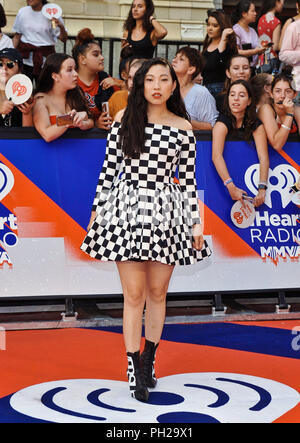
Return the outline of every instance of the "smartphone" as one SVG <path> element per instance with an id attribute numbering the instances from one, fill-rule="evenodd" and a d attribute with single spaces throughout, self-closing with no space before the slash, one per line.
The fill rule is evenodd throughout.
<path id="1" fill-rule="evenodd" d="M 102 112 L 106 112 L 109 117 L 109 106 L 108 102 L 103 102 L 102 105 Z"/>
<path id="2" fill-rule="evenodd" d="M 64 114 L 66 115 L 61 115 L 56 117 L 56 122 L 57 126 L 62 126 L 69 125 L 73 123 L 73 117 L 70 115 L 68 114 Z"/>
<path id="3" fill-rule="evenodd" d="M 269 44 L 268 42 L 266 46 L 269 47 L 271 47 L 275 44 L 273 42 L 269 42 Z"/>

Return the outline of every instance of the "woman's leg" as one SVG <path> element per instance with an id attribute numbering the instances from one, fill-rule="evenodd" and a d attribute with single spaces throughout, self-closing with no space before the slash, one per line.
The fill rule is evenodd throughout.
<path id="1" fill-rule="evenodd" d="M 147 262 L 140 262 L 128 261 L 126 262 L 117 262 L 117 265 L 122 285 L 124 298 L 123 321 L 123 334 L 126 351 L 133 353 L 140 350 L 140 346 L 141 338 L 143 313 L 145 302 L 146 269 Z"/>
<path id="2" fill-rule="evenodd" d="M 131 396 L 142 402 L 147 402 L 149 397 L 149 392 L 146 386 L 143 371 L 141 370 L 140 357 L 140 347 L 142 328 L 143 313 L 145 302 L 146 265 L 146 263 L 129 261 L 127 262 L 118 262 L 117 265 L 122 285 L 124 298 L 123 321 L 123 334 L 127 357 L 128 364 L 127 373 Z"/>
<path id="3" fill-rule="evenodd" d="M 170 280 L 174 267 L 174 266 L 165 265 L 158 262 L 148 262 L 147 266 L 146 283 L 146 302 L 145 325 L 145 347 L 141 357 L 141 363 L 146 386 L 152 388 L 156 386 L 157 382 L 154 367 L 156 351 L 160 340 L 165 319 L 166 307 L 166 296 Z"/>
<path id="4" fill-rule="evenodd" d="M 160 340 L 165 320 L 166 308 L 166 297 L 169 284 L 174 268 L 175 267 L 157 262 L 147 262 L 146 281 L 146 301 L 145 324 L 145 336 L 147 340 L 157 344 Z"/>

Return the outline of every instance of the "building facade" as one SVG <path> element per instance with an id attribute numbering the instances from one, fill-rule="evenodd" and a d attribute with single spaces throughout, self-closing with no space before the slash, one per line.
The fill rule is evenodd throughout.
<path id="1" fill-rule="evenodd" d="M 124 21 L 127 16 L 132 0 L 54 0 L 53 3 L 57 3 L 62 7 L 64 20 L 70 36 L 76 36 L 79 30 L 85 27 L 90 27 L 96 37 L 109 38 L 120 38 L 122 35 L 122 28 Z M 155 12 L 158 19 L 168 30 L 168 40 L 182 41 L 193 40 L 197 41 L 202 40 L 206 33 L 205 20 L 207 17 L 207 10 L 219 6 L 220 1 L 215 2 L 212 0 L 192 1 L 178 0 L 157 0 L 155 3 Z M 2 31 L 10 32 L 17 12 L 20 8 L 26 5 L 26 0 L 0 0 L 5 9 L 8 21 L 8 26 Z"/>

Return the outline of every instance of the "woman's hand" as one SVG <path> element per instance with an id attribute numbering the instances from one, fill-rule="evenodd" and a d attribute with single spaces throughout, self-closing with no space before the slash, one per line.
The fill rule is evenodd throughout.
<path id="1" fill-rule="evenodd" d="M 102 112 L 99 118 L 98 119 L 97 123 L 97 127 L 101 129 L 108 130 L 110 129 L 112 123 L 112 119 L 111 118 L 107 112 Z"/>
<path id="2" fill-rule="evenodd" d="M 18 109 L 25 115 L 27 115 L 31 113 L 36 101 L 36 99 L 32 99 L 32 101 L 28 102 L 22 104 L 17 106 Z"/>
<path id="3" fill-rule="evenodd" d="M 195 224 L 193 227 L 193 248 L 197 250 L 201 250 L 203 246 L 204 242 L 204 239 L 202 233 L 202 229 L 200 224 Z"/>
<path id="4" fill-rule="evenodd" d="M 264 53 L 266 50 L 267 48 L 268 50 L 267 46 L 260 46 L 255 48 L 255 53 L 258 55 Z"/>
<path id="5" fill-rule="evenodd" d="M 222 33 L 221 40 L 222 40 L 226 41 L 229 35 L 233 34 L 234 32 L 232 28 L 225 28 Z"/>
<path id="6" fill-rule="evenodd" d="M 283 104 L 286 113 L 290 113 L 294 114 L 294 104 L 291 98 L 285 97 L 285 98 L 282 104 Z"/>
<path id="7" fill-rule="evenodd" d="M 91 216 L 89 223 L 87 227 L 87 231 L 89 231 L 91 228 L 94 222 L 97 215 L 96 211 L 92 211 Z"/>
<path id="8" fill-rule="evenodd" d="M 239 200 L 244 204 L 243 197 L 243 195 L 247 195 L 246 191 L 243 190 L 237 187 L 232 183 L 230 183 L 227 187 L 227 188 L 232 199 L 236 201 Z"/>
<path id="9" fill-rule="evenodd" d="M 4 100 L 0 105 L 0 113 L 5 115 L 11 113 L 14 107 L 14 103 L 12 101 L 8 100 Z"/>
<path id="10" fill-rule="evenodd" d="M 263 204 L 265 200 L 266 192 L 267 191 L 263 189 L 259 189 L 259 190 L 253 201 L 254 206 L 257 207 Z"/>
<path id="11" fill-rule="evenodd" d="M 72 118 L 73 116 L 73 123 L 69 126 L 79 127 L 79 128 L 81 127 L 83 122 L 89 119 L 86 111 L 77 112 L 77 111 L 73 109 L 69 114 Z"/>

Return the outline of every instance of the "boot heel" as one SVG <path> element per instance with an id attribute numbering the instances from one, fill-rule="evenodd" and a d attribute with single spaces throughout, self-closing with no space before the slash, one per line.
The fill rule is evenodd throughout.
<path id="1" fill-rule="evenodd" d="M 134 353 L 127 353 L 128 366 L 127 373 L 129 384 L 131 396 L 136 399 L 143 402 L 147 402 L 149 397 L 149 392 L 146 386 L 143 373 L 140 366 L 140 352 L 138 351 Z"/>

